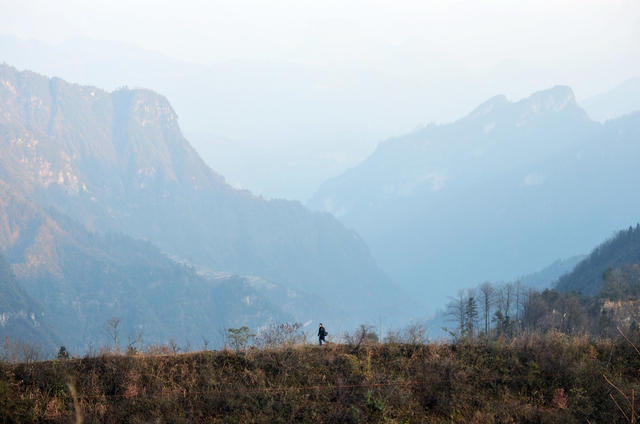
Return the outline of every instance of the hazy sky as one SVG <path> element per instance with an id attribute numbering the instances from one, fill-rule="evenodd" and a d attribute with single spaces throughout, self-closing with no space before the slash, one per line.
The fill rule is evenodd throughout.
<path id="1" fill-rule="evenodd" d="M 239 168 L 233 164 L 222 171 L 243 186 L 268 195 L 307 198 L 324 178 L 358 162 L 381 140 L 409 131 L 420 123 L 450 121 L 463 115 L 488 97 L 502 93 L 514 100 L 557 84 L 571 85 L 579 100 L 605 91 L 629 78 L 640 76 L 640 0 L 433 0 L 406 1 L 352 0 L 179 1 L 137 0 L 0 0 L 0 33 L 56 43 L 75 37 L 122 41 L 184 61 L 214 66 L 225 63 L 267 63 L 285 67 L 280 77 L 266 80 L 273 85 L 273 99 L 251 110 L 224 110 L 213 117 L 201 116 L 200 122 L 214 122 L 212 131 L 223 138 L 234 140 L 235 158 L 266 147 L 273 153 L 274 169 L 265 174 L 232 175 Z M 190 100 L 174 97 L 169 99 L 180 107 L 178 111 L 187 132 L 203 131 L 186 105 Z M 313 77 L 287 90 L 288 73 L 314 68 Z M 304 187 L 294 193 L 282 189 L 291 176 L 282 170 L 288 167 L 299 176 Z M 334 160 L 334 167 L 320 161 Z"/>
<path id="2" fill-rule="evenodd" d="M 125 41 L 181 59 L 208 64 L 233 60 L 262 60 L 338 66 L 363 66 L 403 75 L 424 74 L 435 77 L 474 71 L 481 72 L 510 63 L 555 69 L 558 75 L 567 77 L 582 68 L 584 74 L 608 69 L 615 81 L 637 74 L 640 61 L 640 2 L 636 0 L 557 0 L 553 1 L 473 0 L 404 1 L 344 0 L 193 1 L 165 2 L 154 0 L 18 0 L 1 0 L 0 25 L 3 32 L 35 39 L 57 42 L 76 36 Z M 610 79 L 591 88 L 589 83 L 576 75 L 577 89 L 587 96 L 600 89 L 599 85 L 611 84 Z"/>

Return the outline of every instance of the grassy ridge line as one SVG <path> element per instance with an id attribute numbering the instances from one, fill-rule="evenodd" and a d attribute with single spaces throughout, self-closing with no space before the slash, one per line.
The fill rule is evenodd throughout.
<path id="1" fill-rule="evenodd" d="M 638 388 L 636 377 L 640 359 L 629 343 L 607 341 L 593 342 L 586 339 L 569 339 L 557 333 L 543 337 L 521 338 L 508 343 L 461 345 L 371 345 L 357 349 L 344 345 L 332 345 L 326 348 L 306 347 L 240 352 L 224 351 L 153 357 L 108 356 L 65 361 L 51 361 L 32 364 L 4 365 L 0 385 L 1 414 L 14 422 L 74 422 L 74 407 L 66 384 L 71 380 L 78 393 L 78 402 L 85 422 L 238 422 L 334 422 L 338 423 L 467 422 L 624 422 L 608 394 L 615 392 L 601 376 L 604 372 L 626 393 Z"/>

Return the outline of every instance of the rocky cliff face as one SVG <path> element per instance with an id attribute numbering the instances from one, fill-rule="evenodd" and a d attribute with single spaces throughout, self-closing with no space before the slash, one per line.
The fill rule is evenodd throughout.
<path id="1" fill-rule="evenodd" d="M 173 185 L 182 190 L 229 189 L 223 179 L 208 169 L 180 133 L 177 123 L 177 117 L 166 99 L 150 91 L 123 89 L 112 94 L 93 88 L 74 85 L 55 78 L 50 80 L 29 72 L 19 72 L 4 65 L 0 70 L 0 125 L 3 143 L 2 168 L 4 178 L 27 192 L 46 196 L 48 192 L 57 191 L 72 197 L 86 198 L 99 205 L 108 207 L 108 203 L 134 201 L 137 193 L 169 191 Z"/>

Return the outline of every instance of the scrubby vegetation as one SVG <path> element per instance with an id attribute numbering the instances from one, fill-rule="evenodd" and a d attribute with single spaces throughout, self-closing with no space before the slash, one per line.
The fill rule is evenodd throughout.
<path id="1" fill-rule="evenodd" d="M 79 359 L 58 359 L 39 363 L 3 364 L 0 380 L 0 405 L 3 422 L 75 422 L 80 418 L 88 423 L 153 422 L 285 423 L 296 422 L 369 423 L 474 422 L 480 423 L 507 422 L 533 423 L 548 422 L 627 422 L 616 402 L 629 417 L 630 404 L 622 397 L 637 389 L 640 358 L 631 343 L 637 343 L 637 338 L 595 341 L 584 338 L 570 338 L 555 331 L 543 336 L 525 336 L 482 343 L 432 344 L 406 344 L 365 342 L 358 345 L 336 344 L 320 347 L 302 345 L 267 349 L 229 350 L 168 355 L 104 355 Z"/>
<path id="2" fill-rule="evenodd" d="M 596 248 L 569 273 L 561 277 L 555 285 L 555 289 L 537 290 L 526 286 L 519 281 L 503 284 L 484 283 L 473 289 L 460 291 L 449 303 L 447 311 L 449 326 L 448 332 L 457 339 L 512 337 L 524 333 L 558 331 L 572 336 L 588 334 L 593 337 L 610 337 L 618 335 L 618 327 L 632 331 L 637 330 L 640 320 L 640 224 L 619 232 Z"/>
<path id="3" fill-rule="evenodd" d="M 602 273 L 599 292 L 595 295 L 588 296 L 578 292 L 566 292 L 555 289 L 546 289 L 541 292 L 524 286 L 518 282 L 496 285 L 485 283 L 474 289 L 459 292 L 458 296 L 450 300 L 447 310 L 448 332 L 456 339 L 494 339 L 498 337 L 511 337 L 534 332 L 545 333 L 551 331 L 558 331 L 571 336 L 588 335 L 601 338 L 617 336 L 619 327 L 635 332 L 640 322 L 640 265 L 632 264 L 616 268 L 610 268 Z"/>

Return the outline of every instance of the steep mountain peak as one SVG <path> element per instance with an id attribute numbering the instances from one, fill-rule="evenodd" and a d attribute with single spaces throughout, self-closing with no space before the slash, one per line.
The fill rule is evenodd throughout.
<path id="1" fill-rule="evenodd" d="M 558 85 L 548 89 L 536 92 L 531 95 L 527 98 L 520 101 L 519 103 L 528 107 L 533 113 L 552 112 L 558 112 L 569 107 L 577 107 L 574 93 L 570 87 Z"/>
<path id="2" fill-rule="evenodd" d="M 144 191 L 151 189 L 164 190 L 163 184 L 171 182 L 185 188 L 199 190 L 205 187 L 229 190 L 224 179 L 209 169 L 181 133 L 176 112 L 165 97 L 150 90 L 122 88 L 110 93 L 95 87 L 75 85 L 58 78 L 50 78 L 27 71 L 20 71 L 8 65 L 0 65 L 0 126 L 6 132 L 9 143 L 0 160 L 13 177 L 35 188 L 47 188 L 52 184 L 59 184 L 63 189 L 77 194 L 81 191 L 94 194 L 98 192 L 121 193 L 125 190 Z M 109 175 L 108 182 L 110 186 L 106 186 L 105 175 Z M 113 174 L 114 168 L 121 172 Z"/>
<path id="3" fill-rule="evenodd" d="M 498 117 L 504 113 L 512 118 L 514 113 L 519 116 L 517 119 L 518 125 L 521 125 L 533 117 L 541 114 L 552 113 L 557 113 L 566 110 L 571 110 L 578 111 L 580 115 L 585 114 L 576 102 L 574 93 L 570 87 L 558 85 L 548 89 L 536 92 L 528 97 L 516 102 L 511 102 L 503 95 L 498 95 L 491 98 L 480 105 L 469 114 L 466 119 L 475 120 L 490 117 Z"/>
<path id="4" fill-rule="evenodd" d="M 488 115 L 493 112 L 497 109 L 506 105 L 510 103 L 504 95 L 496 95 L 483 103 L 474 109 L 468 116 L 469 118 L 473 119 Z"/>

